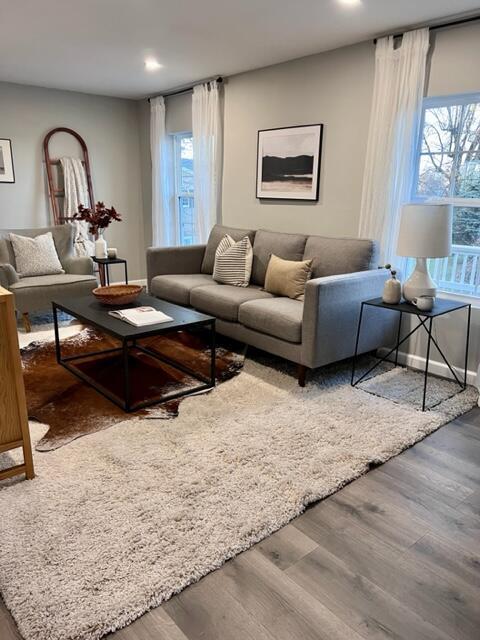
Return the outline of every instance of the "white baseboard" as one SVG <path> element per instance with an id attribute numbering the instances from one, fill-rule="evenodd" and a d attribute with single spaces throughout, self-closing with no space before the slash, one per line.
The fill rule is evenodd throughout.
<path id="1" fill-rule="evenodd" d="M 424 372 L 425 368 L 426 358 L 417 355 L 399 351 L 398 356 L 398 363 L 404 365 Z M 452 375 L 446 364 L 444 362 L 430 359 L 429 364 L 429 372 L 443 377 L 453 379 Z M 467 383 L 476 386 L 477 371 L 467 370 Z M 453 366 L 453 368 L 460 380 L 463 380 L 464 372 L 457 367 Z M 379 349 L 377 353 L 381 357 L 387 354 L 390 349 L 384 347 Z M 390 359 L 390 360 L 394 361 L 394 353 Z"/>
<path id="2" fill-rule="evenodd" d="M 140 285 L 146 287 L 147 285 L 147 279 L 138 279 L 134 280 L 129 280 L 129 284 L 135 284 Z M 123 280 L 122 282 L 111 282 L 110 284 L 112 285 L 125 284 Z"/>

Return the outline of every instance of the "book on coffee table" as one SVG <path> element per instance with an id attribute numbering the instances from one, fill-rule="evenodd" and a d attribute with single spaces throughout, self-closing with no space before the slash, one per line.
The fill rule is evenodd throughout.
<path id="1" fill-rule="evenodd" d="M 109 311 L 109 315 L 124 321 L 134 326 L 138 327 L 173 321 L 173 318 L 160 311 L 148 306 L 142 306 L 140 307 Z"/>

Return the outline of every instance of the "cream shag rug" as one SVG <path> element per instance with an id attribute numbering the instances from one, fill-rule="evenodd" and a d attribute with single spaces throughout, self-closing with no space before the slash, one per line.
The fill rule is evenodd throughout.
<path id="1" fill-rule="evenodd" d="M 350 366 L 324 368 L 304 390 L 298 387 L 293 376 L 248 359 L 243 373 L 207 395 L 188 398 L 180 407 L 180 416 L 172 421 L 132 420 L 75 441 L 68 446 L 48 453 L 35 453 L 36 480 L 12 483 L 0 490 L 0 590 L 26 640 L 93 640 L 125 625 L 301 514 L 308 504 L 325 497 L 368 470 L 370 465 L 383 462 L 475 405 L 478 393 L 472 387 L 424 413 L 408 405 L 395 403 L 350 386 Z M 45 429 L 40 425 L 31 425 L 35 441 Z"/>
<path id="2" fill-rule="evenodd" d="M 424 373 L 420 371 L 398 367 L 391 368 L 387 363 L 383 368 L 383 372 L 359 383 L 359 388 L 381 397 L 389 399 L 395 402 L 411 405 L 418 409 L 422 409 L 424 384 Z M 431 409 L 461 392 L 459 385 L 454 381 L 429 375 L 427 383 L 427 390 L 425 398 L 425 408 Z"/>

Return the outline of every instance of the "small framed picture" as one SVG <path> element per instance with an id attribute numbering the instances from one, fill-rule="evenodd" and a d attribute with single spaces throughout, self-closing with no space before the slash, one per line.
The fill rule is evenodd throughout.
<path id="1" fill-rule="evenodd" d="M 260 199 L 281 199 L 317 201 L 319 197 L 319 182 L 323 124 L 316 124 L 263 130 L 258 131 L 257 156 L 257 182 L 256 197 Z"/>
<path id="2" fill-rule="evenodd" d="M 14 183 L 15 181 L 13 158 L 12 151 L 11 140 L 7 139 L 0 139 L 0 183 Z"/>

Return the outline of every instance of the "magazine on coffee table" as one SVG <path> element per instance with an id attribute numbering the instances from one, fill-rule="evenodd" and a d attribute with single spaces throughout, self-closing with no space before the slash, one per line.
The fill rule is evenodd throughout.
<path id="1" fill-rule="evenodd" d="M 173 318 L 160 311 L 148 306 L 139 307 L 120 310 L 108 311 L 109 315 L 115 318 L 117 318 L 134 326 L 138 327 L 173 321 Z"/>

